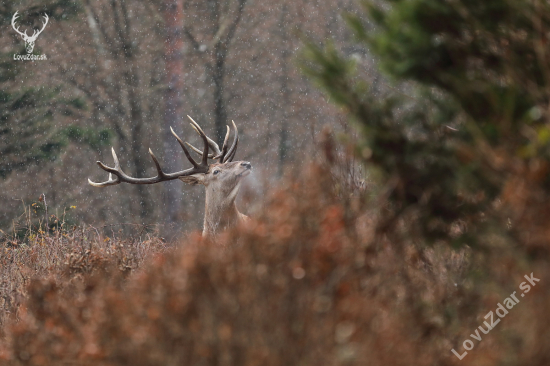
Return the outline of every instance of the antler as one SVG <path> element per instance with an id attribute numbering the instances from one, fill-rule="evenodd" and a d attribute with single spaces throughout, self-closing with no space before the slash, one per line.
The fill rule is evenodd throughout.
<path id="1" fill-rule="evenodd" d="M 214 154 L 207 155 L 209 159 L 219 159 L 219 162 L 222 163 L 231 162 L 235 156 L 238 144 L 239 138 L 238 134 L 238 130 L 234 121 L 232 121 L 233 126 L 235 131 L 235 136 L 231 147 L 228 151 L 228 141 L 230 133 L 230 129 L 227 125 L 227 130 L 223 145 L 220 152 L 219 146 L 215 142 L 208 138 L 209 144 L 214 152 Z M 202 156 L 202 152 L 191 144 L 186 143 L 189 147 Z"/>
<path id="2" fill-rule="evenodd" d="M 32 36 L 28 38 L 32 39 L 30 40 L 35 40 L 38 36 L 38 35 L 42 33 L 48 23 L 49 19 L 48 15 L 46 14 L 44 14 L 45 22 L 43 22 L 43 26 L 41 30 L 39 31 L 35 30 Z M 26 35 L 26 32 L 25 33 Z"/>
<path id="3" fill-rule="evenodd" d="M 109 167 L 99 161 L 96 162 L 101 168 L 109 173 L 109 180 L 101 183 L 96 183 L 88 179 L 89 184 L 96 187 L 103 187 L 120 184 L 122 182 L 134 184 L 150 184 L 177 179 L 181 177 L 199 173 L 204 173 L 208 172 L 208 157 L 209 139 L 198 124 L 189 117 L 191 120 L 191 125 L 201 137 L 204 143 L 204 148 L 201 154 L 203 159 L 198 164 L 191 156 L 184 143 L 174 131 L 170 128 L 172 133 L 182 148 L 187 158 L 193 166 L 193 168 L 173 173 L 164 173 L 157 159 L 150 149 L 149 150 L 157 171 L 157 176 L 149 178 L 134 178 L 129 176 L 122 171 L 119 161 L 113 147 L 112 153 L 115 164 L 114 168 Z"/>
<path id="4" fill-rule="evenodd" d="M 26 38 L 28 38 L 28 36 L 25 30 L 25 33 L 19 31 L 19 27 L 16 27 L 15 22 L 18 17 L 18 11 L 16 11 L 12 18 L 12 22 L 11 23 L 13 28 L 17 33 Z"/>

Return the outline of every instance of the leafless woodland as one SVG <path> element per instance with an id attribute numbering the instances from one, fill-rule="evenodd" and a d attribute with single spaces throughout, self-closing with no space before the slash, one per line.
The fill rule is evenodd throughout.
<path id="1" fill-rule="evenodd" d="M 199 142 L 198 135 L 189 133 L 185 115 L 190 115 L 211 135 L 222 138 L 227 124 L 234 120 L 240 126 L 241 142 L 237 159 L 251 162 L 255 170 L 242 191 L 251 212 L 261 207 L 263 194 L 287 172 L 297 171 L 316 154 L 316 139 L 323 126 L 330 126 L 337 131 L 345 128 L 345 118 L 298 70 L 296 58 L 304 39 L 323 41 L 329 37 L 339 43 L 344 53 L 358 56 L 373 80 L 378 77 L 365 50 L 346 45 L 351 38 L 341 14 L 358 8 L 352 1 L 316 2 L 266 2 L 241 0 L 185 1 L 178 19 L 181 24 L 175 47 L 181 47 L 180 59 L 175 67 L 166 58 L 166 11 L 160 1 L 139 1 L 82 1 L 82 11 L 71 21 L 52 21 L 39 39 L 40 50 L 48 56 L 48 62 L 17 64 L 25 77 L 11 82 L 16 87 L 60 88 L 62 98 L 81 98 L 87 107 L 68 117 L 56 112 L 55 123 L 57 129 L 69 124 L 98 128 L 107 128 L 113 133 L 111 141 L 126 171 L 136 176 L 149 176 L 153 169 L 148 152 L 149 147 L 165 162 L 167 169 L 173 171 L 185 168 L 182 153 L 169 132 L 170 127 L 194 144 Z M 46 195 L 50 213 L 60 214 L 69 207 L 71 220 L 97 226 L 109 223 L 177 226 L 179 231 L 201 230 L 203 192 L 177 182 L 158 186 L 120 186 L 98 191 L 86 184 L 87 178 L 98 181 L 104 178 L 94 161 L 111 162 L 110 147 L 93 148 L 72 142 L 57 160 L 15 172 L 2 182 L 0 215 L 3 230 L 12 229 L 14 220 L 42 194 Z M 11 50 L 22 42 L 15 32 L 7 31 L 1 39 L 3 50 Z M 179 90 L 169 97 L 167 75 L 171 69 L 177 72 Z M 167 117 L 167 97 L 176 101 L 174 114 Z"/>

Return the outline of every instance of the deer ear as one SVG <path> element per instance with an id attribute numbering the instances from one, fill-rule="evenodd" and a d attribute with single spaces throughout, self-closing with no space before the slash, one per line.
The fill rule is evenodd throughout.
<path id="1" fill-rule="evenodd" d="M 179 177 L 179 179 L 185 183 L 192 185 L 203 184 L 204 184 L 204 180 L 205 174 L 201 174 L 195 174 L 188 176 Z"/>

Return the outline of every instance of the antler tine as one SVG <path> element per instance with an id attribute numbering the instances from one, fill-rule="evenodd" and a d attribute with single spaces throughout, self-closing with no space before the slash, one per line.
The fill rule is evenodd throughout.
<path id="1" fill-rule="evenodd" d="M 207 136 L 209 143 L 210 148 L 213 150 L 213 153 L 207 156 L 211 159 L 219 158 L 218 157 L 220 153 L 219 146 Z M 202 156 L 202 151 L 195 147 L 191 144 L 187 142 L 184 143 L 189 146 L 192 150 Z"/>
<path id="2" fill-rule="evenodd" d="M 208 135 L 205 135 L 207 139 L 209 146 L 213 151 L 213 153 L 208 155 L 209 158 L 214 159 L 221 153 L 218 144 L 207 136 Z M 189 147 L 202 156 L 202 151 L 187 142 L 185 142 Z M 193 129 L 200 135 L 200 133 L 194 125 L 192 125 Z"/>
<path id="3" fill-rule="evenodd" d="M 108 167 L 100 161 L 97 161 L 98 166 L 109 173 L 109 178 L 107 181 L 99 183 L 94 182 L 88 179 L 89 184 L 96 187 L 103 187 L 120 184 L 121 182 L 119 175 L 116 173 L 120 170 L 120 166 L 118 158 L 113 147 L 111 151 L 115 164 L 115 168 Z M 113 172 L 115 174 L 115 178 L 111 177 Z"/>
<path id="4" fill-rule="evenodd" d="M 223 147 L 220 151 L 219 145 L 205 134 L 209 147 L 212 149 L 213 153 L 208 155 L 208 158 L 213 159 L 220 159 L 225 153 Z M 191 144 L 187 142 L 184 143 L 189 146 L 193 151 L 202 156 L 203 152 Z M 226 146 L 227 141 L 229 137 L 230 133 L 229 127 L 227 125 L 227 130 L 226 135 L 224 141 L 224 146 Z M 202 136 L 198 129 L 192 124 L 193 129 L 202 137 Z M 187 116 L 190 118 L 192 117 Z"/>
<path id="5" fill-rule="evenodd" d="M 224 158 L 227 154 L 228 146 L 228 141 L 230 134 L 230 130 L 229 126 L 226 125 L 227 130 L 226 133 L 222 147 L 222 149 L 221 153 L 217 156 L 215 157 L 220 159 L 220 162 L 223 162 Z"/>
<path id="6" fill-rule="evenodd" d="M 197 153 L 202 157 L 202 151 L 201 151 L 197 148 L 195 147 L 191 144 L 187 142 L 185 142 L 186 145 L 190 147 L 193 151 Z M 213 158 L 214 156 L 213 154 L 209 154 L 208 158 Z"/>
<path id="7" fill-rule="evenodd" d="M 192 158 L 180 137 L 176 134 L 172 128 L 171 126 L 170 128 L 171 132 L 177 140 L 180 145 L 182 148 L 187 158 L 195 168 L 198 168 L 199 166 L 197 162 Z M 191 148 L 195 149 L 194 147 Z"/>
<path id="8" fill-rule="evenodd" d="M 119 161 L 116 154 L 114 150 L 114 148 L 112 148 L 112 153 L 115 164 L 115 168 L 112 168 L 107 166 L 100 161 L 95 162 L 104 170 L 110 173 L 115 173 L 113 174 L 117 175 L 117 173 L 120 169 L 120 166 Z"/>
<path id="9" fill-rule="evenodd" d="M 219 155 L 220 153 L 220 149 L 217 143 L 211 139 L 207 136 L 206 137 L 207 139 L 210 147 L 213 151 L 213 154 L 211 154 L 212 156 Z"/>
<path id="10" fill-rule="evenodd" d="M 121 182 L 115 179 L 112 179 L 112 175 L 113 174 L 109 173 L 109 180 L 105 182 L 99 183 L 98 183 L 91 181 L 88 177 L 88 183 L 93 186 L 96 187 L 104 187 L 114 185 L 116 185 L 120 183 Z"/>
<path id="11" fill-rule="evenodd" d="M 208 166 L 208 150 L 209 146 L 208 139 L 206 135 L 200 126 L 188 115 L 188 117 L 191 121 L 191 124 L 193 127 L 199 134 L 203 140 L 204 146 L 202 157 L 201 165 L 206 166 Z"/>
<path id="12" fill-rule="evenodd" d="M 230 162 L 231 162 L 236 154 L 238 144 L 239 140 L 238 136 L 235 143 L 235 148 L 228 157 L 227 161 Z"/>
<path id="13" fill-rule="evenodd" d="M 109 178 L 108 180 L 104 182 L 98 183 L 91 181 L 88 177 L 88 183 L 93 186 L 96 187 L 103 187 L 120 184 L 122 182 L 117 178 L 119 177 L 115 175 L 115 179 L 113 179 L 112 173 L 109 172 Z M 107 168 L 110 169 L 110 168 L 106 166 L 99 161 L 97 161 L 97 164 L 103 169 Z"/>
<path id="14" fill-rule="evenodd" d="M 227 161 L 232 161 L 233 158 L 236 153 L 236 151 L 238 143 L 239 136 L 238 135 L 238 130 L 236 125 L 234 121 L 232 121 L 232 122 L 235 132 L 234 140 L 232 145 L 226 156 L 225 156 L 221 162 L 222 163 L 229 162 Z"/>
<path id="15" fill-rule="evenodd" d="M 114 149 L 114 147 L 112 147 L 112 154 L 115 164 L 115 169 L 118 170 L 120 169 L 120 165 L 119 160 Z"/>
<path id="16" fill-rule="evenodd" d="M 149 147 L 149 154 L 151 155 L 152 159 L 154 162 L 157 172 L 157 176 L 160 177 L 165 177 L 166 175 L 162 170 L 157 158 L 156 157 L 153 153 L 151 149 Z"/>

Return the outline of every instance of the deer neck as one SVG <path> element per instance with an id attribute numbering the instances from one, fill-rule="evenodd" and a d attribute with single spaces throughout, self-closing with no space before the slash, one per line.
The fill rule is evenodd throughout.
<path id="1" fill-rule="evenodd" d="M 237 224 L 243 215 L 238 210 L 236 206 L 235 199 L 239 188 L 238 184 L 229 195 L 226 193 L 206 186 L 205 216 L 204 217 L 203 236 L 213 235 Z"/>

